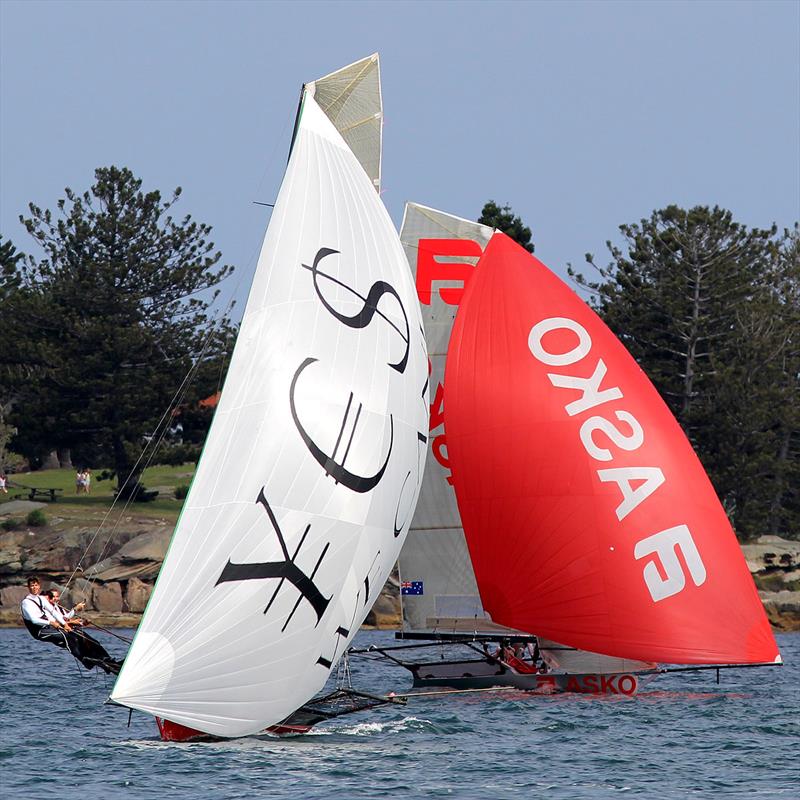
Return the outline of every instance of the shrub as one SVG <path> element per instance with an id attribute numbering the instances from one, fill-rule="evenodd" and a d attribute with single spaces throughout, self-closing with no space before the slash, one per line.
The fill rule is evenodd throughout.
<path id="1" fill-rule="evenodd" d="M 11 474 L 25 472 L 30 469 L 30 465 L 27 459 L 23 456 L 7 450 L 3 461 L 3 466 L 7 474 Z"/>
<path id="2" fill-rule="evenodd" d="M 188 493 L 189 489 L 189 485 L 182 484 L 175 487 L 174 491 L 174 495 L 176 499 L 180 500 L 185 499 Z"/>
<path id="3" fill-rule="evenodd" d="M 160 447 L 154 458 L 154 463 L 160 465 L 179 466 L 185 463 L 196 463 L 199 459 L 202 449 L 202 444 L 196 444 L 187 443 L 164 446 Z"/>
<path id="4" fill-rule="evenodd" d="M 159 493 L 158 490 L 147 490 L 144 484 L 138 481 L 132 483 L 128 482 L 121 489 L 115 492 L 115 496 L 122 500 L 134 502 L 149 502 L 154 500 Z"/>
<path id="5" fill-rule="evenodd" d="M 10 531 L 18 529 L 21 527 L 21 520 L 13 518 L 8 518 L 0 522 L 0 528 L 6 531 Z"/>
<path id="6" fill-rule="evenodd" d="M 27 515 L 26 520 L 27 525 L 34 527 L 42 527 L 48 525 L 47 517 L 41 509 L 34 509 Z"/>

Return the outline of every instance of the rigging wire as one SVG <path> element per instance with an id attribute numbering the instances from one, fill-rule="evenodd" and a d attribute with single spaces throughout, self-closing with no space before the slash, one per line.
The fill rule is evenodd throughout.
<path id="1" fill-rule="evenodd" d="M 184 395 L 188 380 L 197 367 L 196 363 L 189 371 L 173 397 L 169 407 L 164 413 L 156 426 L 157 431 L 161 429 L 159 436 L 148 442 L 134 465 L 125 481 L 119 489 L 112 503 L 82 553 L 65 586 L 64 591 L 68 590 L 75 576 L 79 570 L 83 573 L 83 561 L 111 515 L 116 508 L 120 498 L 134 476 L 139 474 L 147 468 L 165 435 L 167 428 L 165 420 L 169 418 L 174 409 Z M 101 551 L 98 563 L 102 560 L 125 513 L 133 499 L 130 497 L 124 501 L 118 517 Z M 151 451 L 140 471 L 139 468 L 149 450 Z M 96 575 L 90 582 L 90 586 L 94 586 Z"/>
<path id="2" fill-rule="evenodd" d="M 133 639 L 121 635 L 88 619 L 84 619 L 85 624 L 89 626 L 105 632 L 114 637 L 128 644 L 132 643 Z"/>
<path id="3" fill-rule="evenodd" d="M 119 489 L 111 505 L 84 549 L 66 583 L 64 591 L 68 590 L 78 571 L 83 572 L 83 561 L 113 512 L 133 477 L 140 474 L 149 467 L 166 435 L 173 413 L 181 404 L 195 375 L 207 352 L 215 332 L 234 306 L 233 292 L 223 311 L 217 313 L 207 333 L 199 354 L 190 368 L 186 373 L 154 429 L 159 434 L 150 440 L 143 449 L 125 481 Z M 125 501 L 100 553 L 97 563 L 103 560 L 124 515 L 133 500 L 132 494 Z M 96 572 L 89 581 L 89 587 L 93 588 L 97 580 Z"/>
<path id="4" fill-rule="evenodd" d="M 229 315 L 235 304 L 235 299 L 244 278 L 243 270 L 238 270 L 239 277 L 230 292 L 228 301 L 221 313 L 217 311 L 210 327 L 199 356 L 187 372 L 164 413 L 156 426 L 155 431 L 161 430 L 160 435 L 147 443 L 122 487 L 118 489 L 117 495 L 86 546 L 68 580 L 64 590 L 68 590 L 78 571 L 83 571 L 83 561 L 115 508 L 120 496 L 128 485 L 132 476 L 144 471 L 150 464 L 166 434 L 173 411 L 179 406 L 207 350 L 214 332 Z M 276 160 L 278 143 L 282 137 L 289 123 L 290 117 L 285 120 L 281 134 L 277 139 L 259 180 L 259 188 L 263 183 L 266 175 Z M 133 499 L 126 500 L 103 548 L 98 562 L 103 558 L 115 534 L 121 520 Z M 247 272 L 256 259 L 260 248 L 253 250 L 247 261 Z M 138 468 L 149 449 L 150 453 L 140 472 Z M 220 391 L 222 364 L 217 383 L 217 391 Z M 96 575 L 90 582 L 91 588 L 96 581 Z M 260 205 L 270 206 L 274 208 L 274 204 L 258 203 Z"/>
<path id="5" fill-rule="evenodd" d="M 345 651 L 337 666 L 336 685 L 337 689 L 352 689 L 352 678 L 349 660 L 349 656 L 348 651 Z"/>

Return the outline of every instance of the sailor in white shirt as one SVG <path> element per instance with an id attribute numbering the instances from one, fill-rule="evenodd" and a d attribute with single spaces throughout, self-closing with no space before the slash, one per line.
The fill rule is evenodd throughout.
<path id="1" fill-rule="evenodd" d="M 68 611 L 60 604 L 60 591 L 57 589 L 52 589 L 45 592 L 45 596 L 54 610 L 54 614 L 59 621 L 63 620 L 63 624 L 69 623 L 71 626 L 78 625 L 82 625 L 83 621 L 76 617 L 76 612 L 85 609 L 85 603 L 81 602 Z"/>
<path id="2" fill-rule="evenodd" d="M 57 620 L 53 608 L 48 599 L 40 594 L 40 584 L 38 578 L 31 576 L 27 582 L 29 593 L 20 604 L 24 623 L 31 634 L 38 639 L 44 628 L 51 627 L 56 631 L 64 625 Z"/>
<path id="3" fill-rule="evenodd" d="M 38 576 L 30 576 L 27 582 L 29 593 L 22 601 L 21 608 L 24 624 L 33 637 L 40 641 L 44 641 L 66 649 L 88 669 L 98 667 L 108 673 L 118 673 L 122 662 L 113 659 L 100 643 L 88 634 L 82 631 L 77 632 L 73 630 L 70 620 L 74 615 L 74 608 L 69 619 L 62 616 L 62 606 L 54 607 L 47 598 L 40 594 L 41 586 Z"/>

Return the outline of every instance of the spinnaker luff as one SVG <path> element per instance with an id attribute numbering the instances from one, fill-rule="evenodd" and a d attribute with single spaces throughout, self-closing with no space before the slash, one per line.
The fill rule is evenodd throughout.
<path id="1" fill-rule="evenodd" d="M 483 605 L 494 622 L 586 650 L 625 658 L 672 663 L 772 663 L 780 660 L 777 645 L 729 522 L 700 463 L 680 427 L 644 373 L 598 316 L 544 265 L 502 233 L 494 233 L 461 300 L 450 343 L 446 367 L 445 430 L 458 505 Z"/>
<path id="2" fill-rule="evenodd" d="M 227 737 L 253 734 L 280 722 L 310 699 L 322 686 L 368 612 L 396 560 L 408 530 L 421 483 L 428 427 L 427 362 L 418 304 L 398 236 L 375 190 L 380 173 L 380 114 L 369 99 L 371 134 L 359 140 L 370 176 L 312 94 L 341 114 L 362 108 L 351 90 L 360 75 L 369 90 L 377 80 L 377 55 L 351 66 L 344 90 L 335 92 L 323 80 L 303 93 L 291 156 L 260 256 L 223 392 L 197 471 L 152 596 L 110 699 L 200 732 Z"/>

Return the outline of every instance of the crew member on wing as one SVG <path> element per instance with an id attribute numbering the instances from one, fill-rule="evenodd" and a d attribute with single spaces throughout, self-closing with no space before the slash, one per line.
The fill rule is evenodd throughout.
<path id="1" fill-rule="evenodd" d="M 85 602 L 81 602 L 74 606 L 71 610 L 67 611 L 60 603 L 60 591 L 57 589 L 51 589 L 44 593 L 52 606 L 71 627 L 84 624 L 83 620 L 75 616 L 77 611 L 85 609 Z"/>
<path id="2" fill-rule="evenodd" d="M 118 674 L 122 662 L 115 659 L 94 639 L 83 631 L 77 632 L 73 631 L 69 621 L 63 617 L 60 611 L 51 604 L 47 597 L 40 595 L 41 585 L 38 576 L 29 576 L 27 583 L 29 593 L 20 604 L 24 624 L 33 637 L 40 641 L 44 641 L 66 649 L 88 669 L 98 667 L 107 673 Z"/>

